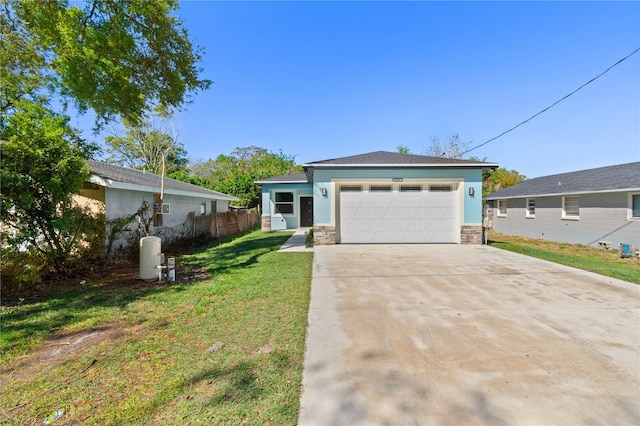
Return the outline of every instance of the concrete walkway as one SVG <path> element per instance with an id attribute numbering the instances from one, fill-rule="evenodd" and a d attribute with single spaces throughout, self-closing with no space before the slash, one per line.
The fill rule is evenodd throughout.
<path id="1" fill-rule="evenodd" d="M 298 228 L 294 233 L 281 247 L 278 251 L 281 252 L 313 252 L 313 247 L 306 247 L 306 234 L 310 228 Z"/>
<path id="2" fill-rule="evenodd" d="M 340 245 L 315 247 L 313 273 L 299 425 L 527 425 L 640 424 L 640 286 L 485 246 L 433 245 Z"/>

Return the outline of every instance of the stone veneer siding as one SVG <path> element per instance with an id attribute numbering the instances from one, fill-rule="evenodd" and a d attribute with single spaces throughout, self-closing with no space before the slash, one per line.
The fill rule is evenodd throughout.
<path id="1" fill-rule="evenodd" d="M 262 215 L 261 218 L 261 231 L 263 231 L 267 232 L 271 231 L 271 216 L 269 215 Z"/>
<path id="2" fill-rule="evenodd" d="M 464 245 L 478 245 L 482 244 L 482 225 L 472 225 L 474 226 L 463 225 L 461 228 L 460 243 Z"/>
<path id="3" fill-rule="evenodd" d="M 314 226 L 314 245 L 336 245 L 336 232 L 334 226 Z"/>

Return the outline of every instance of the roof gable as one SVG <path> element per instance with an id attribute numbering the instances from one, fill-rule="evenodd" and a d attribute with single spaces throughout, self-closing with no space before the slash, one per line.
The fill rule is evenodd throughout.
<path id="1" fill-rule="evenodd" d="M 515 185 L 485 196 L 486 199 L 517 198 L 531 196 L 553 195 L 577 193 L 602 192 L 608 191 L 640 189 L 640 162 L 629 163 L 558 174 L 529 179 Z"/>
<path id="2" fill-rule="evenodd" d="M 378 151 L 363 154 L 319 161 L 307 163 L 303 166 L 306 168 L 329 167 L 387 167 L 391 166 L 404 167 L 472 167 L 495 168 L 499 164 L 470 160 L 466 160 L 410 154 L 382 151 Z"/>
<path id="3" fill-rule="evenodd" d="M 124 184 L 128 184 L 127 187 L 132 190 L 147 191 L 151 189 L 159 189 L 162 183 L 162 179 L 160 175 L 129 168 L 122 167 L 92 160 L 88 161 L 93 176 L 92 182 L 106 186 L 114 187 L 114 182 Z M 166 193 L 180 193 L 187 195 L 233 201 L 238 201 L 236 197 L 232 196 L 171 178 L 164 177 L 164 188 Z"/>

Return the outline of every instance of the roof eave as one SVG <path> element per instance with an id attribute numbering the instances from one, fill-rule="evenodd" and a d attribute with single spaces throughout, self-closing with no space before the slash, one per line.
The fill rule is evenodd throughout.
<path id="1" fill-rule="evenodd" d="M 595 194 L 602 193 L 625 192 L 640 192 L 640 187 L 632 187 L 628 188 L 606 189 L 597 190 L 583 191 L 570 191 L 555 193 L 535 193 L 523 194 L 500 196 L 485 196 L 484 199 L 489 200 L 511 199 L 520 198 L 548 197 L 558 196 L 575 195 Z"/>
<path id="2" fill-rule="evenodd" d="M 493 168 L 498 168 L 499 165 L 495 163 L 421 163 L 423 164 L 407 163 L 398 164 L 390 163 L 380 164 L 376 163 L 372 164 L 331 164 L 310 163 L 302 165 L 305 168 L 324 168 L 328 169 L 333 168 L 484 168 L 488 169 Z"/>
<path id="3" fill-rule="evenodd" d="M 255 181 L 253 182 L 257 185 L 270 184 L 279 184 L 283 183 L 292 184 L 305 184 L 309 183 L 308 181 L 304 180 L 258 180 L 260 181 Z"/>

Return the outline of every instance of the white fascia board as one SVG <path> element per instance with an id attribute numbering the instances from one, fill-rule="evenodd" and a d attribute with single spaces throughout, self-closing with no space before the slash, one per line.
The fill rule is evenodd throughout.
<path id="1" fill-rule="evenodd" d="M 160 193 L 160 186 L 149 186 L 115 181 L 108 179 L 103 179 L 95 175 L 90 178 L 90 182 L 110 188 L 141 192 Z M 204 198 L 214 200 L 239 201 L 239 198 L 223 194 L 210 194 L 166 188 L 164 190 L 165 194 L 185 196 L 189 197 Z"/>
<path id="2" fill-rule="evenodd" d="M 274 181 L 264 180 L 261 180 L 253 182 L 258 185 L 271 184 L 302 184 L 311 183 L 306 180 L 288 180 Z"/>
<path id="3" fill-rule="evenodd" d="M 509 199 L 532 198 L 538 198 L 547 197 L 562 196 L 581 195 L 594 194 L 607 193 L 630 192 L 640 191 L 640 187 L 635 188 L 609 189 L 604 190 L 590 191 L 579 191 L 569 192 L 555 193 L 533 194 L 526 194 L 510 196 L 489 197 L 485 197 L 486 200 L 498 200 Z"/>
<path id="4" fill-rule="evenodd" d="M 499 167 L 499 164 L 493 163 L 470 163 L 466 164 L 454 163 L 449 164 L 445 163 L 440 164 L 303 164 L 303 167 L 308 168 L 329 168 L 327 169 L 336 168 L 387 168 L 385 169 L 394 168 L 495 168 Z"/>

